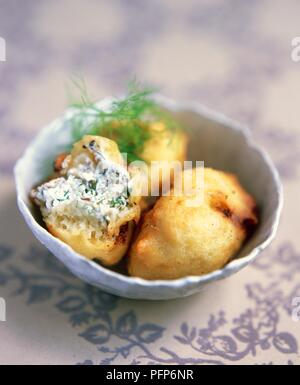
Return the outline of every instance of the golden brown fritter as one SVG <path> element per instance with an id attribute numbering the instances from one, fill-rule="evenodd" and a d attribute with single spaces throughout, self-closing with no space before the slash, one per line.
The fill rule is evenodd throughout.
<path id="1" fill-rule="evenodd" d="M 141 154 L 139 154 L 140 158 L 147 162 L 156 161 L 169 161 L 178 160 L 181 162 L 185 161 L 187 142 L 187 137 L 186 133 L 179 129 L 174 130 L 166 129 L 166 128 L 163 122 L 152 122 L 147 129 L 149 130 L 151 137 L 145 142 L 143 150 Z"/>
<path id="2" fill-rule="evenodd" d="M 174 279 L 191 275 L 199 275 L 206 274 L 223 267 L 239 250 L 246 239 L 254 229 L 258 222 L 255 201 L 243 188 L 234 175 L 207 168 L 204 171 L 204 198 L 202 203 L 195 207 L 189 206 L 188 202 L 197 197 L 197 192 L 189 193 L 179 196 L 164 196 L 159 198 L 153 209 L 144 216 L 141 228 L 130 250 L 128 267 L 130 275 L 147 279 Z M 193 187 L 195 187 L 195 168 L 192 173 L 184 171 L 183 181 L 192 178 Z"/>
<path id="3" fill-rule="evenodd" d="M 107 265 L 112 265 L 118 263 L 127 251 L 133 232 L 135 222 L 139 221 L 140 211 L 139 201 L 140 197 L 128 195 L 128 188 L 126 181 L 130 180 L 130 176 L 124 166 L 124 162 L 116 143 L 109 139 L 98 136 L 86 136 L 74 145 L 71 153 L 58 156 L 54 165 L 55 177 L 32 191 L 31 196 L 35 203 L 40 207 L 43 218 L 49 232 L 69 245 L 77 252 L 91 259 L 96 259 Z M 119 175 L 123 176 L 119 183 Z"/>
<path id="4" fill-rule="evenodd" d="M 151 171 L 153 176 L 158 172 L 158 178 L 152 178 L 152 182 L 154 187 L 158 179 L 158 185 L 161 187 L 163 179 L 168 183 L 168 177 L 170 174 L 170 182 L 169 189 L 172 185 L 172 171 L 174 167 L 174 162 L 179 162 L 179 165 L 183 163 L 186 157 L 188 139 L 186 133 L 179 129 L 170 130 L 166 128 L 163 122 L 154 122 L 149 125 L 148 129 L 150 133 L 150 139 L 145 142 L 143 150 L 138 156 L 149 165 L 149 192 L 151 188 Z"/>

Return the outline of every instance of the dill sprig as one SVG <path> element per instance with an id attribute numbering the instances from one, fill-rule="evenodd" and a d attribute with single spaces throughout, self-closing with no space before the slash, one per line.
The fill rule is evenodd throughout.
<path id="1" fill-rule="evenodd" d="M 86 86 L 82 78 L 76 78 L 72 80 L 80 93 L 80 101 L 71 105 L 75 109 L 75 113 L 70 120 L 72 135 L 74 142 L 79 141 L 85 134 L 105 136 L 116 141 L 122 154 L 126 153 L 129 161 L 140 159 L 140 155 L 144 147 L 145 142 L 151 138 L 151 131 L 146 128 L 150 122 L 159 120 L 165 123 L 166 130 L 173 130 L 179 128 L 178 124 L 164 111 L 162 110 L 152 98 L 155 89 L 151 88 L 143 87 L 135 81 L 129 82 L 127 95 L 123 98 L 114 100 L 108 110 L 104 110 L 100 108 L 91 101 L 88 95 Z"/>

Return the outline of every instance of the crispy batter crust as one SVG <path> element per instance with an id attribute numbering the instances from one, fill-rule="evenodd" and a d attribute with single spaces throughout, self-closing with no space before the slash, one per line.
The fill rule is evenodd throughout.
<path id="1" fill-rule="evenodd" d="M 99 226 L 97 222 L 87 222 L 83 217 L 79 224 L 79 219 L 74 217 L 70 211 L 51 214 L 43 218 L 49 232 L 69 245 L 77 252 L 85 256 L 90 259 L 97 259 L 105 265 L 113 265 L 119 262 L 126 253 L 133 233 L 134 223 L 138 221 L 140 215 L 139 196 L 132 198 L 133 206 L 126 216 L 121 217 L 117 222 L 110 223 L 107 230 L 103 236 L 99 236 Z M 110 161 L 119 164 L 123 165 L 124 162 L 116 143 L 109 139 L 98 136 L 84 136 L 83 139 L 75 144 L 71 153 L 68 157 L 67 168 L 75 167 L 80 160 L 80 155 L 84 153 L 93 160 L 92 154 L 87 150 L 87 146 L 91 141 L 95 141 L 101 150 Z M 57 176 L 65 175 L 66 169 L 63 169 L 63 164 L 68 154 L 62 154 L 57 157 L 54 166 Z M 35 203 L 40 203 L 35 200 Z"/>
<path id="2" fill-rule="evenodd" d="M 243 243 L 255 228 L 258 222 L 256 205 L 254 200 L 243 188 L 234 175 L 210 169 L 204 169 L 204 202 L 197 207 L 190 207 L 186 205 L 187 200 L 192 198 L 185 196 L 168 196 L 159 198 L 153 209 L 145 215 L 141 229 L 130 250 L 129 263 L 129 273 L 133 276 L 141 277 L 147 279 L 174 279 L 190 275 L 202 275 L 213 271 L 224 266 L 238 251 Z M 189 178 L 189 174 L 185 173 L 183 178 Z M 193 173 L 193 185 L 195 181 L 195 173 Z"/>
<path id="3" fill-rule="evenodd" d="M 116 238 L 97 239 L 88 237 L 84 232 L 71 232 L 60 227 L 54 226 L 46 221 L 47 227 L 50 233 L 69 245 L 78 253 L 90 259 L 95 259 L 107 266 L 111 266 L 119 262 L 126 253 L 133 233 L 134 226 L 134 222 L 132 221 L 121 227 L 119 234 Z"/>

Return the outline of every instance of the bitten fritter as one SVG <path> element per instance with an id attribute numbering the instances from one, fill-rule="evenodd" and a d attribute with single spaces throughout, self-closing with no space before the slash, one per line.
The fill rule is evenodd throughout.
<path id="1" fill-rule="evenodd" d="M 31 193 L 31 197 L 40 208 L 45 223 L 48 229 L 52 234 L 71 246 L 74 250 L 90 259 L 96 259 L 107 265 L 117 264 L 126 252 L 133 232 L 134 222 L 138 222 L 140 214 L 139 197 L 131 195 L 130 189 L 131 177 L 125 166 L 117 145 L 114 141 L 100 136 L 86 136 L 74 145 L 71 153 L 58 156 L 54 164 L 55 174 L 51 180 L 34 189 Z"/>
<path id="2" fill-rule="evenodd" d="M 203 199 L 201 204 L 194 205 L 189 203 L 198 198 L 199 191 L 195 190 L 196 184 L 196 168 L 191 172 L 183 171 L 183 182 L 191 181 L 191 189 L 180 196 L 174 196 L 174 189 L 171 196 L 163 196 L 159 198 L 154 207 L 144 216 L 140 230 L 130 249 L 128 268 L 130 275 L 151 280 L 158 279 L 174 279 L 192 275 L 203 275 L 221 268 L 233 258 L 239 250 L 243 243 L 255 228 L 258 222 L 256 204 L 253 198 L 243 189 L 238 180 L 234 175 L 207 168 L 204 171 Z"/>

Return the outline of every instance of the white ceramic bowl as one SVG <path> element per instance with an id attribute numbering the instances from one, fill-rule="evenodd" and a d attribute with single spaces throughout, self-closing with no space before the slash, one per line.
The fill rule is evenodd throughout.
<path id="1" fill-rule="evenodd" d="M 110 270 L 74 252 L 69 246 L 53 236 L 37 221 L 36 211 L 28 199 L 28 194 L 32 186 L 43 181 L 51 172 L 52 163 L 56 154 L 63 149 L 65 145 L 70 143 L 70 130 L 65 119 L 73 113 L 70 109 L 64 117 L 56 120 L 41 130 L 35 140 L 30 144 L 25 153 L 15 166 L 15 175 L 18 206 L 28 225 L 38 240 L 44 245 L 79 278 L 108 292 L 124 297 L 140 299 L 168 299 L 187 296 L 197 292 L 209 283 L 228 277 L 243 268 L 255 259 L 260 252 L 269 244 L 274 237 L 278 226 L 283 200 L 281 183 L 277 172 L 269 156 L 254 143 L 248 130 L 237 123 L 196 103 L 183 103 L 172 101 L 158 94 L 157 99 L 160 105 L 170 111 L 183 125 L 188 128 L 190 137 L 189 160 L 204 160 L 206 166 L 228 171 L 236 174 L 244 186 L 257 200 L 260 211 L 260 225 L 252 237 L 240 251 L 237 257 L 223 268 L 203 276 L 190 276 L 170 281 L 164 280 L 148 281 L 143 279 L 129 277 Z M 98 104 L 104 108 L 110 104 L 111 99 L 106 99 Z"/>

